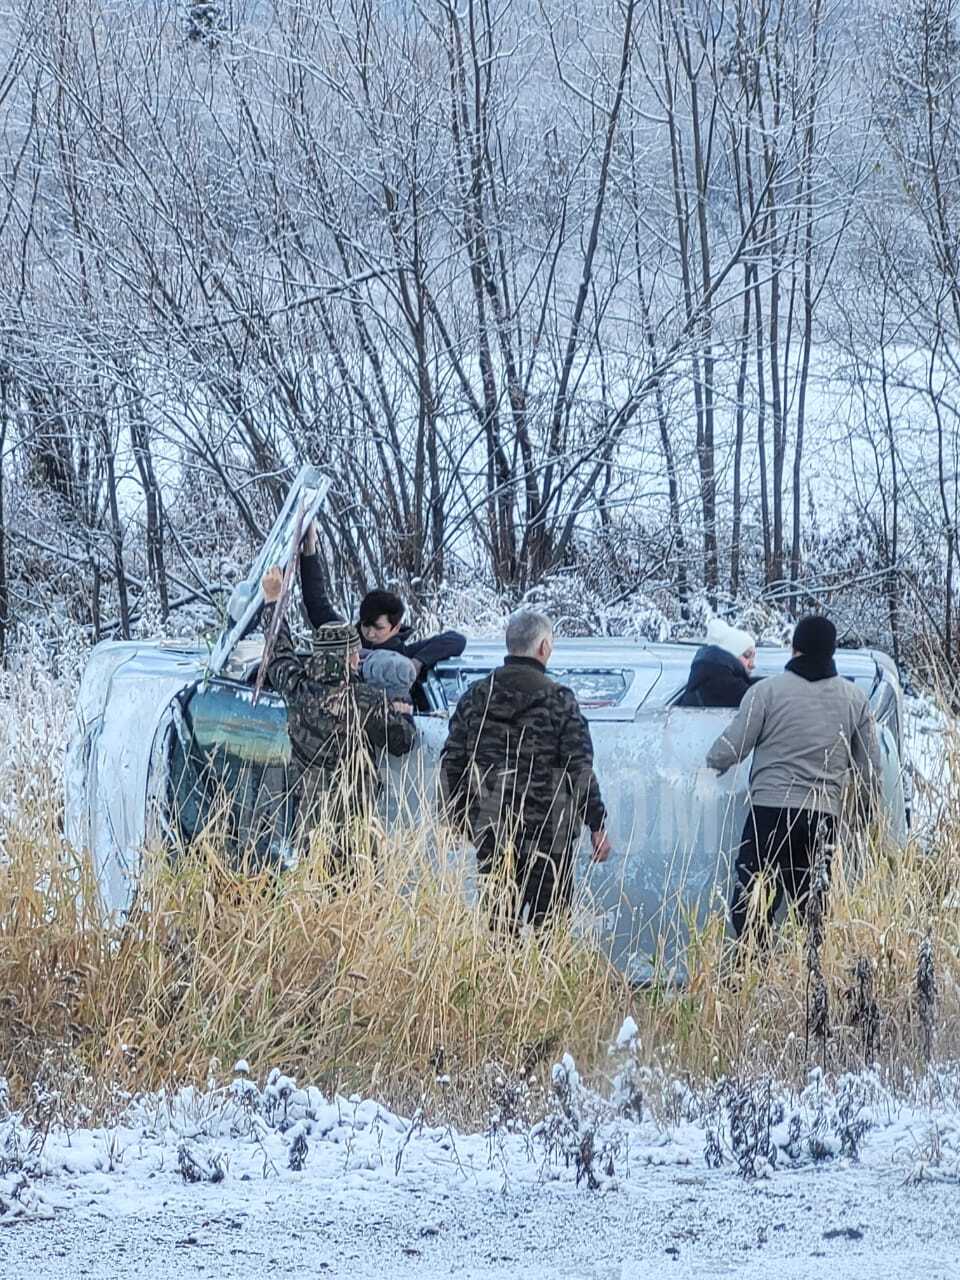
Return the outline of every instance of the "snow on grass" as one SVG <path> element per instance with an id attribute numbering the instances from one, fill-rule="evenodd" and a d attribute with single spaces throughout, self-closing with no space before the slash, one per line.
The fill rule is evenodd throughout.
<path id="1" fill-rule="evenodd" d="M 64 752 L 74 721 L 74 705 L 81 671 L 90 650 L 78 628 L 63 627 L 54 659 L 42 634 L 26 633 L 9 668 L 0 668 L 0 860 L 4 857 L 11 828 L 27 823 L 47 808 L 50 795 L 59 795 Z"/>
<path id="2" fill-rule="evenodd" d="M 904 757 L 912 773 L 912 806 L 914 831 L 921 840 L 928 839 L 942 820 L 948 818 L 954 792 L 951 762 L 953 755 L 951 748 L 957 726 L 934 698 L 928 695 L 916 695 L 905 698 L 906 716 Z"/>
<path id="3" fill-rule="evenodd" d="M 240 1070 L 231 1083 L 130 1098 L 110 1125 L 84 1128 L 39 1122 L 24 1113 L 9 1113 L 0 1089 L 0 1224 L 42 1220 L 67 1211 L 82 1214 L 95 1202 L 99 1215 L 150 1215 L 200 1194 L 205 1205 L 238 1210 L 259 1198 L 306 1197 L 315 1202 L 367 1197 L 372 1202 L 402 1200 L 415 1192 L 566 1195 L 599 1193 L 641 1196 L 657 1169 L 689 1169 L 710 1180 L 770 1181 L 813 1169 L 894 1172 L 901 1183 L 960 1182 L 960 1068 L 942 1068 L 915 1082 L 909 1097 L 888 1087 L 871 1070 L 831 1081 L 816 1069 L 796 1096 L 765 1080 L 723 1080 L 700 1092 L 642 1066 L 634 1027 L 625 1024 L 611 1050 L 622 1066 L 609 1098 L 585 1087 L 569 1053 L 553 1069 L 553 1092 L 545 1116 L 531 1124 L 495 1108 L 485 1129 L 462 1133 L 421 1113 L 401 1117 L 371 1098 L 330 1096 L 275 1069 L 261 1085 Z"/>

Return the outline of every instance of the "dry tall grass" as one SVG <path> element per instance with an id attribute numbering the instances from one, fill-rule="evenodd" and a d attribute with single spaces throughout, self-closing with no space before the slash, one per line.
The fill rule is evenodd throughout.
<path id="1" fill-rule="evenodd" d="M 425 832 L 402 842 L 382 838 L 376 860 L 360 850 L 357 874 L 347 882 L 326 868 L 323 853 L 278 878 L 228 866 L 213 835 L 172 865 L 162 853 L 150 858 L 135 909 L 123 928 L 111 928 L 98 916 L 89 865 L 53 840 L 26 838 L 11 842 L 11 862 L 0 870 L 0 1066 L 20 1088 L 46 1067 L 78 1063 L 105 1088 L 139 1089 L 206 1078 L 211 1057 L 227 1069 L 241 1057 L 257 1072 L 278 1065 L 321 1084 L 375 1092 L 403 1107 L 448 1097 L 454 1110 L 489 1097 L 497 1076 L 531 1072 L 567 1048 L 592 1061 L 630 998 L 622 980 L 595 949 L 565 928 L 517 940 L 492 933 L 481 907 L 467 905 L 460 873 L 437 870 L 425 848 Z"/>
<path id="2" fill-rule="evenodd" d="M 503 1079 L 544 1075 L 558 1054 L 568 1049 L 595 1080 L 608 1070 L 607 1045 L 626 1013 L 636 1018 L 648 1060 L 695 1078 L 767 1070 L 794 1081 L 813 1063 L 835 1071 L 877 1062 L 902 1075 L 920 1068 L 928 1055 L 955 1056 L 960 1048 L 960 802 L 948 789 L 930 846 L 900 851 L 872 846 L 857 851 L 862 874 L 850 875 L 851 849 L 838 861 L 814 961 L 805 931 L 788 922 L 771 953 L 732 966 L 721 917 L 693 939 L 688 986 L 631 991 L 594 946 L 565 927 L 516 941 L 491 934 L 485 912 L 466 903 L 461 871 L 437 869 L 427 847 L 437 833 L 423 827 L 380 839 L 376 861 L 361 849 L 357 874 L 348 883 L 329 874 L 321 854 L 280 878 L 240 872 L 226 864 L 214 833 L 174 865 L 161 853 L 149 858 L 136 910 L 121 929 L 100 918 L 89 865 L 62 844 L 54 771 L 26 780 L 17 757 L 25 798 L 4 819 L 0 883 L 0 1070 L 21 1097 L 39 1075 L 72 1082 L 85 1098 L 106 1104 L 116 1092 L 206 1079 L 212 1057 L 227 1071 L 241 1057 L 258 1073 L 276 1065 L 327 1086 L 371 1092 L 402 1108 L 425 1103 L 458 1119 L 480 1119 Z M 950 741 L 951 777 L 960 778 L 960 743 Z M 821 973 L 819 1027 L 812 1007 Z"/>

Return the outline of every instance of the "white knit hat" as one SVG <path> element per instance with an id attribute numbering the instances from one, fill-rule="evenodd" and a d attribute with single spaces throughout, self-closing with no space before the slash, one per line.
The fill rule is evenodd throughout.
<path id="1" fill-rule="evenodd" d="M 731 626 L 721 619 L 715 617 L 708 622 L 706 635 L 707 643 L 721 648 L 735 657 L 740 657 L 757 646 L 754 636 L 748 632 Z"/>

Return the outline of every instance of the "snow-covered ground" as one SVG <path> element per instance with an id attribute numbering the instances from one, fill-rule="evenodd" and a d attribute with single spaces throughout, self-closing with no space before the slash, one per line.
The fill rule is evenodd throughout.
<path id="1" fill-rule="evenodd" d="M 56 1223 L 23 1225 L 0 1233 L 0 1271 L 7 1280 L 47 1277 L 54 1280 L 214 1276 L 224 1280 L 258 1277 L 397 1277 L 532 1280 L 647 1280 L 651 1276 L 807 1280 L 955 1280 L 960 1272 L 960 1252 L 954 1228 L 957 1187 L 904 1188 L 896 1175 L 821 1172 L 805 1177 L 784 1176 L 777 1184 L 743 1186 L 731 1175 L 656 1169 L 638 1175 L 628 1195 L 593 1197 L 566 1187 L 483 1193 L 467 1187 L 407 1185 L 391 1194 L 346 1190 L 313 1179 L 281 1186 L 259 1183 L 231 1195 L 214 1188 L 171 1190 L 161 1205 L 93 1207 Z"/>
<path id="2" fill-rule="evenodd" d="M 798 1098 L 777 1097 L 761 1083 L 739 1090 L 724 1084 L 705 1096 L 667 1086 L 640 1067 L 623 1041 L 619 1073 L 609 1102 L 581 1087 L 570 1059 L 556 1067 L 554 1108 L 544 1123 L 520 1128 L 502 1122 L 470 1135 L 400 1117 L 369 1100 L 328 1099 L 277 1074 L 261 1089 L 242 1076 L 225 1088 L 132 1102 L 111 1129 L 51 1130 L 42 1145 L 15 1115 L 0 1124 L 0 1274 L 5 1280 L 215 1275 L 219 1277 L 283 1276 L 557 1277 L 638 1280 L 664 1268 L 670 1276 L 895 1277 L 952 1280 L 960 1273 L 960 1241 L 955 1225 L 960 1165 L 960 1074 L 947 1071 L 916 1085 L 908 1102 L 896 1098 L 870 1073 L 828 1085 L 815 1074 Z M 658 1121 L 636 1103 L 646 1090 L 666 1108 Z"/>

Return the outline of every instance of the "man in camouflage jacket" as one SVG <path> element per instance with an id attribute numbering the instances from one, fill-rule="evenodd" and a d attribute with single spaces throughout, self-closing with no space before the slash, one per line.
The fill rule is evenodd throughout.
<path id="1" fill-rule="evenodd" d="M 574 852 L 584 823 L 591 830 L 594 861 L 605 861 L 611 849 L 605 830 L 606 813 L 593 767 L 593 750 L 589 727 L 571 690 L 553 681 L 545 671 L 553 646 L 552 624 L 544 615 L 527 610 L 513 616 L 506 631 L 508 653 L 503 666 L 465 692 L 453 714 L 441 760 L 441 786 L 447 817 L 476 847 L 480 874 L 490 875 L 510 852 L 515 883 L 516 924 L 525 916 L 536 926 L 543 925 L 552 911 L 568 909 L 572 901 Z"/>
<path id="2" fill-rule="evenodd" d="M 285 619 L 280 622 L 272 655 L 268 658 L 267 677 L 271 686 L 286 699 L 301 841 L 324 815 L 339 828 L 363 822 L 370 816 L 379 790 L 378 757 L 383 750 L 398 757 L 410 752 L 416 734 L 408 706 L 389 703 L 383 691 L 362 683 L 356 673 L 359 654 L 359 635 L 351 625 L 333 622 L 315 629 L 312 653 L 297 652 Z M 265 601 L 262 619 L 263 630 L 269 631 L 282 585 L 281 571 L 273 567 L 262 579 Z"/>

